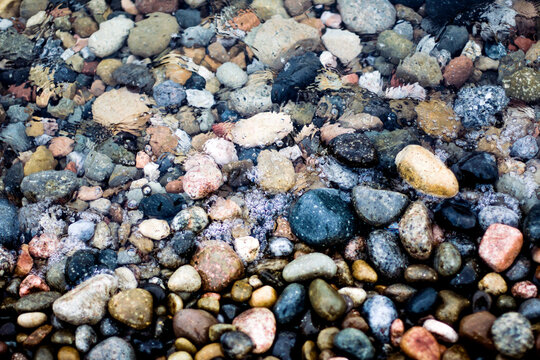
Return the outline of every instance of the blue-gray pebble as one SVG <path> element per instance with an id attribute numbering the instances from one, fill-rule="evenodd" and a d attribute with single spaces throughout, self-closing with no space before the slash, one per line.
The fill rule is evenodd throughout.
<path id="1" fill-rule="evenodd" d="M 375 349 L 366 335 L 360 330 L 353 328 L 346 328 L 334 336 L 333 343 L 337 351 L 342 353 L 354 360 L 370 360 L 375 358 Z"/>

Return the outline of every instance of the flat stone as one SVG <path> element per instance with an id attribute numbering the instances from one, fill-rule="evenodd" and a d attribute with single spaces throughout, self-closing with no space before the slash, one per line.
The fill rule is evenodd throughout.
<path id="1" fill-rule="evenodd" d="M 32 201 L 41 201 L 47 199 L 51 199 L 52 201 L 67 200 L 78 187 L 84 183 L 84 181 L 77 178 L 76 174 L 67 170 L 58 171 L 52 170 L 47 171 L 43 171 L 26 176 L 21 183 L 21 190 L 26 198 Z"/>

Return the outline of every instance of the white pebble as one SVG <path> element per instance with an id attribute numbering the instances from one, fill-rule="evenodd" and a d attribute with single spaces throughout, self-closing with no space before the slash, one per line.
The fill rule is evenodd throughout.
<path id="1" fill-rule="evenodd" d="M 428 319 L 423 323 L 423 327 L 430 332 L 440 339 L 446 342 L 450 343 L 454 343 L 458 341 L 458 335 L 454 329 L 450 326 L 440 321 L 432 319 Z"/>

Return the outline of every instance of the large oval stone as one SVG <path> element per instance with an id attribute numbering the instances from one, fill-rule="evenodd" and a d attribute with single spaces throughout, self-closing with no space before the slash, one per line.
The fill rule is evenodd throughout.
<path id="1" fill-rule="evenodd" d="M 252 308 L 242 313 L 234 319 L 232 324 L 251 338 L 255 346 L 253 352 L 255 354 L 261 354 L 269 350 L 273 343 L 276 332 L 276 321 L 273 313 L 268 308 Z"/>
<path id="2" fill-rule="evenodd" d="M 320 317 L 329 321 L 334 321 L 340 318 L 346 312 L 346 303 L 342 296 L 333 288 L 328 283 L 321 279 L 314 279 L 309 286 L 309 299 L 314 310 Z"/>
<path id="3" fill-rule="evenodd" d="M 219 292 L 227 287 L 235 280 L 243 276 L 244 268 L 242 261 L 233 249 L 226 242 L 211 240 L 203 243 L 192 258 L 192 266 L 198 271 L 202 281 L 202 288 L 207 291 Z"/>
<path id="4" fill-rule="evenodd" d="M 288 264 L 283 270 L 282 275 L 284 280 L 288 282 L 292 282 L 310 280 L 319 277 L 331 278 L 337 273 L 337 266 L 329 256 L 321 253 L 311 253 L 299 257 Z"/>
<path id="5" fill-rule="evenodd" d="M 218 323 L 216 319 L 209 313 L 203 310 L 195 309 L 182 309 L 176 313 L 173 319 L 173 329 L 176 337 L 184 337 L 191 341 L 197 346 L 201 346 L 209 342 L 209 328 L 213 325 Z"/>
<path id="6" fill-rule="evenodd" d="M 356 220 L 351 205 L 340 196 L 340 191 L 333 189 L 317 189 L 309 191 L 302 196 L 300 198 L 292 208 L 289 218 L 289 223 L 294 234 L 310 246 L 323 247 L 328 247 L 342 243 L 354 234 L 356 227 Z"/>

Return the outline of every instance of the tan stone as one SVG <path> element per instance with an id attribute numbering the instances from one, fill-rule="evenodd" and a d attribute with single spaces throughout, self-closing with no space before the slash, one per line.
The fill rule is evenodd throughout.
<path id="1" fill-rule="evenodd" d="M 1 1 L 0 2 L 0 18 L 5 18 L 7 19 L 13 17 L 17 17 L 19 14 L 19 10 L 21 2 L 21 0 L 3 0 Z"/>
<path id="2" fill-rule="evenodd" d="M 101 60 L 96 69 L 96 73 L 101 79 L 104 83 L 111 86 L 115 86 L 116 82 L 112 76 L 113 72 L 122 65 L 122 60 L 112 58 Z"/>
<path id="3" fill-rule="evenodd" d="M 32 155 L 24 167 L 24 174 L 25 176 L 42 171 L 49 170 L 54 170 L 58 162 L 54 158 L 52 152 L 44 146 L 39 146 L 36 150 Z"/>
<path id="4" fill-rule="evenodd" d="M 264 150 L 259 155 L 257 159 L 258 163 L 257 168 L 259 180 L 259 184 L 263 190 L 267 191 L 274 194 L 279 193 L 286 192 L 294 186 L 295 182 L 295 172 L 292 162 L 287 158 L 274 150 Z"/>
<path id="5" fill-rule="evenodd" d="M 455 176 L 451 170 L 447 168 L 441 160 L 428 150 L 418 145 L 408 145 L 396 155 L 395 162 L 400 176 L 408 183 L 417 190 L 423 193 L 434 196 L 445 198 L 449 198 L 455 196 L 459 190 L 459 185 Z"/>
<path id="6" fill-rule="evenodd" d="M 496 296 L 503 294 L 507 291 L 507 285 L 504 279 L 500 274 L 493 272 L 487 274 L 479 281 L 478 285 L 478 289 L 484 291 L 489 294 Z"/>
<path id="7" fill-rule="evenodd" d="M 357 280 L 363 282 L 372 283 L 376 283 L 378 279 L 378 276 L 374 269 L 366 262 L 363 260 L 355 260 L 352 265 L 352 276 Z"/>

